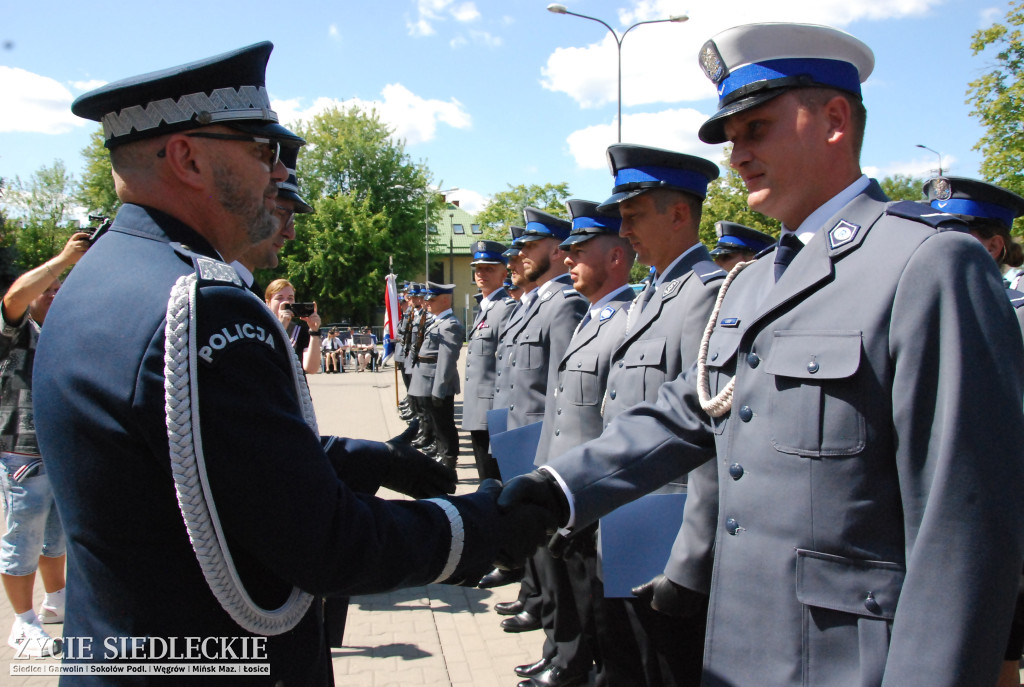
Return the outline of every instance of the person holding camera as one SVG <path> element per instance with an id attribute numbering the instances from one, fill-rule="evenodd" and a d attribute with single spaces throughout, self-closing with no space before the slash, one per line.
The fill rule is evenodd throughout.
<path id="1" fill-rule="evenodd" d="M 320 331 L 321 319 L 317 312 L 316 303 L 296 303 L 294 286 L 286 279 L 277 279 L 269 284 L 265 293 L 265 302 L 284 327 L 306 374 L 319 373 L 321 361 Z M 310 345 L 311 337 L 316 339 L 315 345 Z M 308 309 L 311 304 L 312 310 Z"/>
<path id="2" fill-rule="evenodd" d="M 43 628 L 41 624 L 64 622 L 65 539 L 49 480 L 40 457 L 32 408 L 32 380 L 35 351 L 42 325 L 60 285 L 59 274 L 78 261 L 90 246 L 88 233 L 78 231 L 69 240 L 59 255 L 20 276 L 3 297 L 0 307 L 0 488 L 6 520 L 6 531 L 0 543 L 0 578 L 16 617 L 8 641 L 18 657 L 58 655 L 61 648 Z M 39 614 L 33 610 L 33 588 L 37 568 L 41 575 L 46 594 Z"/>

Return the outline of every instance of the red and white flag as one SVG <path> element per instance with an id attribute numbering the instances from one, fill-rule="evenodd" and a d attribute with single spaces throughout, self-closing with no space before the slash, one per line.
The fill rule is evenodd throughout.
<path id="1" fill-rule="evenodd" d="M 385 307 L 386 311 L 385 316 L 384 331 L 393 343 L 396 338 L 396 328 L 401 316 L 396 285 L 396 276 L 393 274 L 388 274 L 386 279 Z"/>

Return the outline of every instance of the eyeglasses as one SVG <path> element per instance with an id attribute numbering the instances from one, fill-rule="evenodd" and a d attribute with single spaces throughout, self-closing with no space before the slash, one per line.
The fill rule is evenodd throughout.
<path id="1" fill-rule="evenodd" d="M 194 132 L 183 134 L 187 137 L 223 140 L 253 142 L 266 146 L 264 157 L 264 161 L 267 162 L 272 170 L 277 164 L 280 159 L 280 142 L 274 139 L 238 134 L 228 134 L 212 132 Z M 163 158 L 166 154 L 166 150 L 162 149 L 157 152 L 157 157 Z"/>
<path id="2" fill-rule="evenodd" d="M 290 209 L 280 205 L 275 205 L 274 214 L 279 217 L 284 221 L 287 221 L 293 218 L 295 213 L 293 209 Z"/>

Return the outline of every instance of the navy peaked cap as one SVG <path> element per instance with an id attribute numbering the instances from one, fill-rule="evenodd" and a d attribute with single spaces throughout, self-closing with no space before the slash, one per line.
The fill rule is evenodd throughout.
<path id="1" fill-rule="evenodd" d="M 280 158 L 287 170 L 288 174 L 287 180 L 278 183 L 278 196 L 294 200 L 296 213 L 311 213 L 315 211 L 299 193 L 299 185 L 296 172 L 297 159 L 300 148 L 296 146 L 283 146 L 281 149 Z"/>
<path id="2" fill-rule="evenodd" d="M 519 237 L 513 242 L 513 246 L 520 246 L 525 242 L 548 238 L 552 238 L 562 241 L 568 236 L 572 228 L 571 222 L 542 211 L 532 207 L 528 207 L 523 210 L 526 225 Z"/>
<path id="3" fill-rule="evenodd" d="M 928 180 L 924 187 L 924 192 L 928 198 L 932 207 L 941 211 L 963 217 L 968 223 L 976 219 L 994 220 L 1010 228 L 1015 218 L 1024 215 L 1024 198 L 1010 191 L 990 183 L 974 179 L 957 177 L 939 177 Z"/>
<path id="4" fill-rule="evenodd" d="M 710 252 L 712 256 L 728 254 L 739 251 L 746 251 L 757 253 L 775 243 L 776 239 L 765 233 L 738 223 L 719 221 L 714 224 L 718 239 L 715 249 Z"/>
<path id="5" fill-rule="evenodd" d="M 565 202 L 572 218 L 572 229 L 569 236 L 559 245 L 565 251 L 573 244 L 583 242 L 600 235 L 618 235 L 621 224 L 620 218 L 598 212 L 598 203 L 585 200 L 573 199 Z"/>
<path id="6" fill-rule="evenodd" d="M 713 144 L 725 142 L 724 119 L 742 111 L 759 106 L 792 88 L 813 87 L 836 88 L 861 98 L 861 85 L 873 71 L 874 57 L 869 47 L 848 33 L 826 26 L 790 23 L 759 23 L 734 27 L 719 33 L 703 45 L 697 60 L 705 74 L 716 86 L 719 96 L 719 110 L 700 127 L 698 135 L 702 141 Z"/>
<path id="7" fill-rule="evenodd" d="M 455 284 L 441 284 L 429 281 L 426 284 L 425 293 L 426 297 L 430 299 L 438 295 L 452 294 L 455 288 Z"/>
<path id="8" fill-rule="evenodd" d="M 303 139 L 279 124 L 277 115 L 270 107 L 269 95 L 265 85 L 265 71 L 273 45 L 268 40 L 253 45 L 190 63 L 113 82 L 78 97 L 70 106 L 75 115 L 102 123 L 106 147 L 111 148 L 124 143 L 216 124 L 230 127 L 257 136 L 272 138 L 293 145 L 303 145 Z"/>
<path id="9" fill-rule="evenodd" d="M 506 246 L 500 242 L 487 240 L 481 240 L 473 243 L 471 247 L 473 254 L 473 259 L 470 264 L 472 265 L 481 264 L 507 264 L 507 258 L 503 255 L 506 250 Z"/>
<path id="10" fill-rule="evenodd" d="M 607 158 L 614 180 L 613 195 L 598 206 L 598 211 L 615 216 L 619 215 L 618 204 L 622 201 L 653 189 L 662 188 L 685 192 L 702 198 L 706 197 L 708 184 L 719 176 L 719 169 L 717 165 L 703 158 L 673 151 L 639 145 L 625 144 L 613 144 L 607 150 Z"/>

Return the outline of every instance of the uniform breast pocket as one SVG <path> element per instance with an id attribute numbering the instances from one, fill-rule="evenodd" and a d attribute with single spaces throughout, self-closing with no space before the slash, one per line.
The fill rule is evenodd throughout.
<path id="1" fill-rule="evenodd" d="M 773 378 L 774 388 L 770 391 L 771 443 L 778 451 L 808 457 L 823 457 L 853 455 L 860 452 L 866 444 L 866 430 L 864 416 L 861 410 L 865 401 L 857 376 L 862 354 L 861 331 L 775 331 L 765 370 Z"/>
<path id="2" fill-rule="evenodd" d="M 644 390 L 656 390 L 666 381 L 665 368 L 666 337 L 659 337 L 632 342 L 623 357 L 623 361 L 626 366 L 635 370 L 632 378 L 642 378 L 643 389 L 638 394 L 641 400 L 644 396 Z M 643 374 L 634 374 L 639 371 Z"/>
<path id="3" fill-rule="evenodd" d="M 727 386 L 735 373 L 736 365 L 735 360 L 741 337 L 741 332 L 735 329 L 724 328 L 715 330 L 709 342 L 708 356 L 706 360 L 708 373 L 708 384 L 710 396 L 713 398 Z M 722 434 L 727 424 L 732 411 L 727 411 L 721 416 L 711 418 L 713 429 L 716 434 Z"/>
<path id="4" fill-rule="evenodd" d="M 546 354 L 544 347 L 544 342 L 539 331 L 524 331 L 519 336 L 516 341 L 515 364 L 517 368 L 526 369 L 537 369 L 544 365 Z"/>
<path id="5" fill-rule="evenodd" d="M 598 374 L 598 354 L 581 352 L 573 355 L 566 362 L 566 396 L 574 405 L 589 406 L 597 405 L 601 399 L 602 392 Z M 570 395 L 568 385 L 572 385 L 572 392 Z"/>

